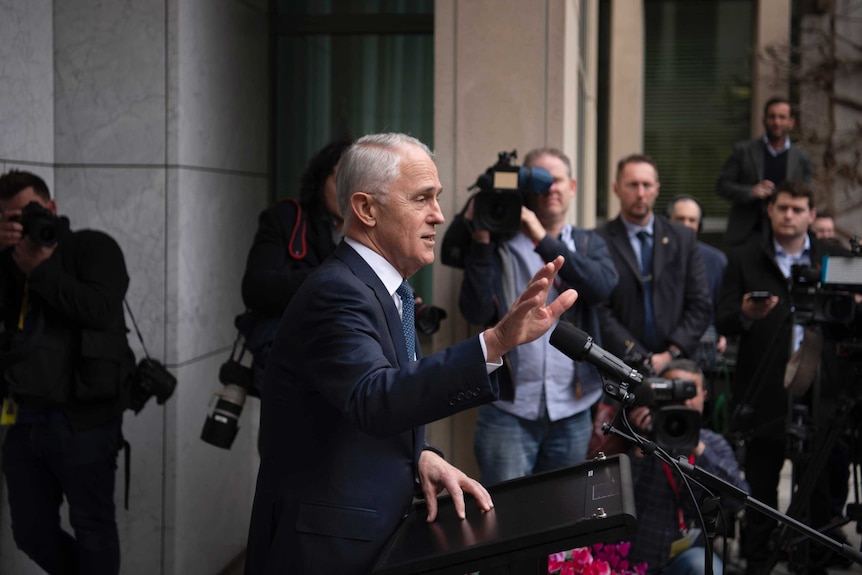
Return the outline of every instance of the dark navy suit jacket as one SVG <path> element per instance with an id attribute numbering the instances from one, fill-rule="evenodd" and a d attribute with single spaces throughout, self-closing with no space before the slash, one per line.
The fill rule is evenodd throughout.
<path id="1" fill-rule="evenodd" d="M 688 357 L 692 357 L 700 339 L 709 324 L 712 312 L 703 262 L 694 231 L 656 214 L 654 224 L 653 301 L 657 335 L 660 349 L 648 349 L 643 342 L 645 316 L 642 275 L 624 224 L 619 216 L 596 230 L 607 242 L 619 275 L 619 281 L 606 305 L 598 308 L 605 350 L 623 358 L 630 346 L 634 353 L 645 356 L 651 353 L 664 352 L 671 343 L 678 346 Z"/>
<path id="2" fill-rule="evenodd" d="M 286 309 L 267 366 L 262 399 L 261 428 L 261 462 L 249 534 L 246 575 L 368 573 L 384 545 L 410 507 L 415 492 L 418 459 L 425 442 L 422 425 L 497 399 L 497 378 L 488 374 L 478 338 L 473 338 L 418 361 L 408 362 L 400 317 L 390 294 L 369 265 L 345 241 L 304 283 Z"/>

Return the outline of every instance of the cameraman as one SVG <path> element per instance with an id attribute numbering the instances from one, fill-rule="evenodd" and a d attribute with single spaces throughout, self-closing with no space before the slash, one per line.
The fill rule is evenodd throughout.
<path id="1" fill-rule="evenodd" d="M 680 475 L 654 456 L 646 455 L 637 447 L 630 449 L 632 478 L 638 522 L 629 555 L 630 563 L 648 562 L 648 573 L 668 575 L 701 573 L 705 572 L 704 537 L 692 528 L 701 527 L 695 523 L 697 512 Z M 740 472 L 732 448 L 722 436 L 708 429 L 700 428 L 698 444 L 688 457 L 690 462 L 747 492 L 748 486 Z M 683 405 L 702 414 L 706 393 L 703 384 L 703 373 L 697 363 L 688 359 L 673 359 L 666 365 L 660 376 L 669 380 L 678 379 L 696 382 L 696 396 L 684 401 Z M 647 405 L 628 409 L 628 419 L 640 434 L 649 436 L 654 413 Z M 713 555 L 713 574 L 720 575 L 723 569 L 721 559 Z M 731 501 L 723 501 L 726 505 L 724 511 L 736 512 L 739 508 L 730 508 Z M 695 486 L 695 494 L 699 497 L 704 493 Z"/>
<path id="2" fill-rule="evenodd" d="M 68 219 L 56 216 L 56 206 L 43 179 L 33 174 L 14 170 L 0 176 L 0 306 L 5 330 L 0 363 L 2 370 L 3 420 L 7 427 L 2 462 L 8 490 L 12 529 L 16 545 L 48 573 L 118 574 L 121 556 L 114 504 L 116 457 L 122 441 L 122 413 L 128 402 L 127 379 L 135 361 L 127 343 L 123 303 L 129 280 L 121 248 L 110 236 L 94 230 L 70 231 Z M 61 529 L 59 509 L 64 498 L 69 503 L 69 520 L 75 536 Z"/>
<path id="3" fill-rule="evenodd" d="M 565 318 L 597 337 L 600 329 L 592 306 L 609 296 L 617 281 L 617 274 L 605 243 L 595 232 L 572 227 L 565 219 L 576 190 L 569 159 L 558 149 L 543 148 L 530 151 L 524 159 L 524 166 L 546 168 L 554 181 L 547 193 L 529 196 L 526 207 L 521 207 L 521 230 L 510 237 L 492 237 L 488 231 L 473 228 L 472 198 L 462 218 L 456 219 L 447 231 L 447 235 L 463 233 L 457 226 L 472 228 L 472 242 L 464 257 L 464 272 L 459 301 L 460 310 L 468 322 L 483 326 L 493 325 L 505 315 L 514 299 L 527 285 L 532 275 L 545 264 L 563 254 L 565 263 L 549 296 L 549 301 L 568 288 L 575 288 L 580 296 Z M 587 363 L 574 362 L 548 344 L 550 331 L 537 340 L 509 351 L 506 373 L 500 376 L 501 400 L 479 408 L 475 442 L 475 451 L 483 483 L 489 484 L 583 462 L 592 429 L 590 410 L 601 394 L 601 380 L 595 368 Z"/>

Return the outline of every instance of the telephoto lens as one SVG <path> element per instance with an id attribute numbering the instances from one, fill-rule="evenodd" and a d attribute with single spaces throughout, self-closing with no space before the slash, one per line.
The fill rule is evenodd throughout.
<path id="1" fill-rule="evenodd" d="M 214 407 L 206 419 L 201 436 L 202 440 L 215 446 L 225 449 L 230 449 L 239 429 L 238 421 L 244 405 L 247 392 L 253 384 L 253 374 L 252 369 L 241 365 L 238 361 L 231 359 L 220 367 L 219 378 L 224 387 L 213 395 Z"/>

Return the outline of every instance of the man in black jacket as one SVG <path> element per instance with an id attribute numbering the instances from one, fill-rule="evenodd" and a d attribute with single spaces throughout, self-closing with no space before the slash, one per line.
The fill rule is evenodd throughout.
<path id="1" fill-rule="evenodd" d="M 789 286 L 792 265 L 818 266 L 824 254 L 841 254 L 846 252 L 817 240 L 807 229 L 815 217 L 813 190 L 805 182 L 786 180 L 767 199 L 767 211 L 771 229 L 764 239 L 753 238 L 749 243 L 731 251 L 719 298 L 716 326 L 720 333 L 740 337 L 734 378 L 731 388 L 737 411 L 729 431 L 742 433 L 747 437 L 743 467 L 751 488 L 751 496 L 775 509 L 778 504 L 778 487 L 781 469 L 784 463 L 788 404 L 788 396 L 784 388 L 785 368 L 791 353 L 803 339 L 803 327 L 795 323 L 793 301 Z M 768 544 L 774 521 L 759 513 L 747 513 L 743 529 L 743 552 L 748 562 L 747 572 L 753 574 L 764 572 L 770 551 Z M 818 529 L 829 519 L 830 506 L 821 502 L 815 507 L 826 512 L 825 518 L 813 513 L 809 522 Z M 828 362 L 823 362 L 820 369 L 827 373 Z"/>
<path id="2" fill-rule="evenodd" d="M 8 490 L 12 530 L 17 545 L 48 573 L 118 574 L 120 554 L 114 502 L 116 458 L 122 439 L 122 414 L 128 402 L 127 378 L 135 360 L 128 345 L 122 304 L 129 282 L 122 251 L 114 240 L 100 231 L 70 231 L 68 219 L 56 216 L 56 206 L 44 181 L 34 174 L 14 170 L 0 176 L 0 303 L 4 329 L 0 366 L 2 370 L 3 423 L 8 426 L 3 447 L 3 469 Z M 74 535 L 61 529 L 59 507 L 65 498 Z"/>

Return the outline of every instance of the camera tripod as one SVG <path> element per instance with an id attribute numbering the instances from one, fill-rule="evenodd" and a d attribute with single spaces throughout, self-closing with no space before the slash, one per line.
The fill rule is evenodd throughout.
<path id="1" fill-rule="evenodd" d="M 857 532 L 861 532 L 862 510 L 857 472 L 859 461 L 856 452 L 856 440 L 862 432 L 862 400 L 856 390 L 845 390 L 831 398 L 822 399 L 822 377 L 819 371 L 811 390 L 809 406 L 790 403 L 791 418 L 787 429 L 790 442 L 789 457 L 793 466 L 792 495 L 787 511 L 788 515 L 808 524 L 821 523 L 813 526 L 820 532 L 829 532 L 855 520 Z M 826 486 L 824 472 L 840 439 L 845 435 L 851 440 L 850 450 L 853 473 L 854 502 L 847 505 L 846 515 L 833 520 L 831 513 L 824 516 L 822 507 L 818 509 L 815 505 L 826 505 L 831 507 L 831 499 L 827 496 L 815 502 L 815 495 Z M 790 570 L 803 572 L 813 563 L 809 539 L 796 537 L 784 524 L 774 530 L 771 539 L 771 551 L 768 567 L 770 571 L 786 552 Z M 851 385 L 858 380 L 854 377 L 850 377 Z"/>

